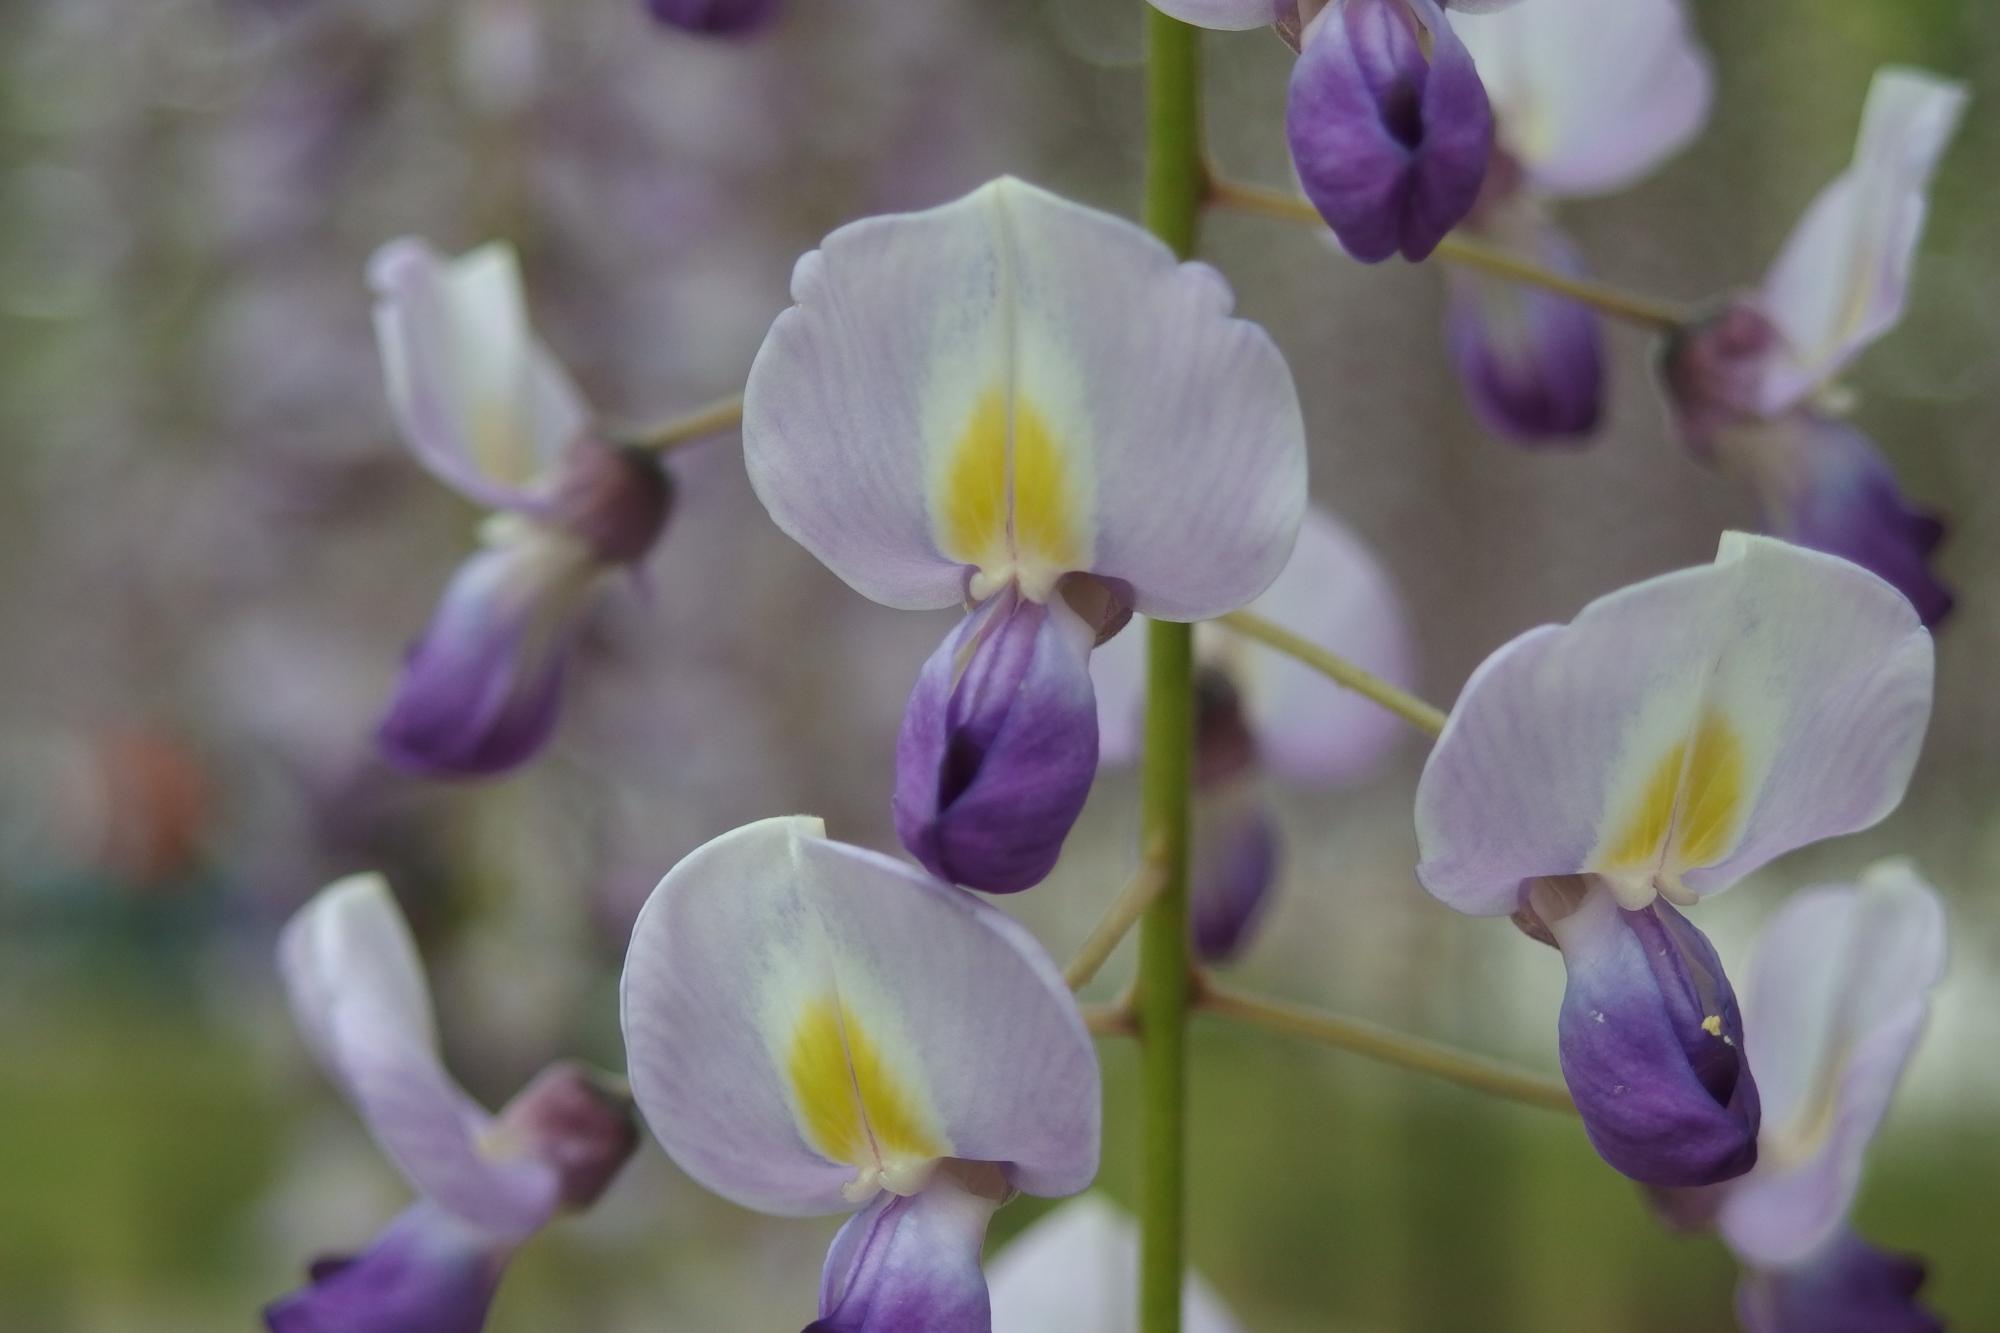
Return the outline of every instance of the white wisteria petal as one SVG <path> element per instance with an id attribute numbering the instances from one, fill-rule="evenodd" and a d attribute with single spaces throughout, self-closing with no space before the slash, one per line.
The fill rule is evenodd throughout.
<path id="1" fill-rule="evenodd" d="M 369 262 L 369 282 L 376 296 L 375 325 L 392 412 L 408 446 L 440 480 L 483 505 L 503 509 L 535 508 L 538 503 L 537 483 L 559 452 L 585 428 L 589 412 L 567 373 L 531 332 L 516 253 L 507 243 L 490 243 L 455 259 L 446 259 L 420 239 L 405 237 L 384 244 Z"/>
<path id="2" fill-rule="evenodd" d="M 1738 1255 L 1757 1267 L 1790 1267 L 1820 1248 L 1842 1227 L 1860 1182 L 1862 1160 L 1926 1023 L 1930 990 L 1943 978 L 1947 926 L 1941 901 L 1908 862 L 1894 860 L 1869 868 L 1859 885 L 1826 886 L 1794 893 L 1766 925 L 1751 960 L 1745 1041 L 1763 1097 L 1764 1117 L 1758 1167 L 1728 1188 L 1717 1224 Z"/>
<path id="3" fill-rule="evenodd" d="M 1725 532 L 1714 564 L 1653 578 L 1599 598 L 1567 625 L 1532 629 L 1498 650 L 1473 673 L 1426 765 L 1415 800 L 1421 880 L 1433 895 L 1458 910 L 1484 915 L 1513 912 L 1525 879 L 1582 873 L 1601 875 L 1628 909 L 1644 907 L 1659 891 L 1680 902 L 1720 889 L 1787 850 L 1875 824 L 1899 803 L 1920 748 L 1932 701 L 1933 643 L 1908 601 L 1890 585 L 1851 562 L 1769 538 Z"/>
<path id="4" fill-rule="evenodd" d="M 836 230 L 795 268 L 792 306 L 778 317 L 753 365 L 745 395 L 744 450 L 753 485 L 777 524 L 861 593 L 893 607 L 938 607 L 985 597 L 1013 579 L 1031 599 L 1046 600 L 1063 574 L 1090 573 L 1129 584 L 1138 610 L 1174 620 L 1210 617 L 1249 601 L 1274 578 L 1289 552 L 1304 502 L 1305 446 L 1296 393 L 1282 356 L 1260 328 L 1229 316 L 1231 293 L 1212 268 L 1184 263 L 1139 227 L 1006 177 L 949 204 L 920 213 L 866 219 Z"/>
<path id="5" fill-rule="evenodd" d="M 1216 625 L 1196 627 L 1197 662 L 1221 670 L 1234 686 L 1256 738 L 1260 760 L 1276 774 L 1305 784 L 1336 785 L 1361 779 L 1398 741 L 1404 724 L 1383 709 L 1292 658 Z M 1308 508 L 1291 557 L 1275 582 L 1246 608 L 1404 688 L 1414 684 L 1414 654 L 1408 625 L 1396 587 L 1371 550 L 1342 522 L 1321 509 Z M 1125 764 L 1137 758 L 1145 682 L 1145 633 L 1134 625 L 1099 647 L 1090 660 L 1098 704 L 1100 759 Z"/>
<path id="6" fill-rule="evenodd" d="M 1927 191 L 1933 172 L 1962 116 L 1969 96 L 1963 85 L 1917 69 L 1890 66 L 1878 71 L 1870 86 L 1853 161 L 1813 202 L 1766 278 L 1760 306 L 1783 335 L 1784 354 L 1773 358 L 1760 389 L 1761 410 L 1772 416 L 1804 398 L 1837 375 L 1854 355 L 1900 319 L 1927 210 Z"/>
<path id="7" fill-rule="evenodd" d="M 686 1172 L 712 1191 L 752 1208 L 779 1214 L 825 1213 L 864 1204 L 879 1188 L 909 1194 L 947 1157 L 998 1163 L 1018 1189 L 1064 1195 L 1088 1185 L 1098 1161 L 1099 1080 L 1094 1051 L 1069 991 L 1039 945 L 1013 919 L 901 862 L 827 839 L 819 819 L 785 816 L 741 827 L 695 850 L 662 879 L 634 927 L 622 985 L 622 1014 L 634 1095 L 656 1137 Z"/>
<path id="8" fill-rule="evenodd" d="M 992 1306 L 992 1333 L 1137 1333 L 1136 1302 L 1139 1238 L 1133 1221 L 1114 1204 L 1094 1193 L 1063 1204 L 1015 1238 L 989 1265 L 988 1284 Z M 1208 1283 L 1190 1268 L 1183 1280 L 1183 1333 L 1241 1333 L 1241 1329 Z"/>
<path id="9" fill-rule="evenodd" d="M 1151 0 L 1154 7 L 1171 16 L 1194 26 L 1215 30 L 1247 30 L 1275 25 L 1287 0 Z"/>
<path id="10" fill-rule="evenodd" d="M 286 926 L 279 941 L 279 966 L 298 1025 L 323 1068 L 349 1094 L 383 1151 L 419 1191 L 435 1203 L 498 1236 L 520 1237 L 545 1224 L 558 1208 L 559 1172 L 532 1155 L 532 1145 L 510 1143 L 495 1130 L 494 1120 L 449 1077 L 439 1057 L 435 1027 L 419 954 L 384 879 L 362 874 L 337 882 L 314 897 Z"/>
<path id="11" fill-rule="evenodd" d="M 1522 165 L 1542 192 L 1569 197 L 1616 191 L 1647 175 L 1696 136 L 1707 116 L 1714 86 L 1710 62 L 1695 38 L 1684 0 L 1533 0 L 1498 14 L 1454 20 L 1454 28 L 1472 54 L 1494 110 L 1500 145 Z"/>

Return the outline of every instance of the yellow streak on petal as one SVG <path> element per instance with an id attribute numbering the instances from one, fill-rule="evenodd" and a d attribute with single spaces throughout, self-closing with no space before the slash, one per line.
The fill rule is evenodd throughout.
<path id="1" fill-rule="evenodd" d="M 794 1030 L 786 1068 L 795 1092 L 803 1131 L 810 1144 L 826 1158 L 865 1169 L 942 1158 L 950 1151 L 930 1126 L 916 1099 L 851 1012 L 837 997 L 827 997 L 807 1004 Z"/>
<path id="2" fill-rule="evenodd" d="M 944 471 L 938 514 L 939 542 L 943 554 L 1002 579 L 1019 572 L 1030 583 L 1051 584 L 1058 575 L 1080 568 L 1084 552 L 1072 503 L 1067 458 L 1043 416 L 1028 400 L 1016 394 L 1010 419 L 1007 394 L 997 386 L 980 397 Z"/>
<path id="3" fill-rule="evenodd" d="M 1726 853 L 1738 826 L 1746 787 L 1746 765 L 1742 742 L 1734 729 L 1717 711 L 1705 711 L 1691 741 L 1677 741 L 1657 762 L 1636 803 L 1604 858 L 1604 869 L 1671 867 L 1675 871 L 1715 863 Z"/>

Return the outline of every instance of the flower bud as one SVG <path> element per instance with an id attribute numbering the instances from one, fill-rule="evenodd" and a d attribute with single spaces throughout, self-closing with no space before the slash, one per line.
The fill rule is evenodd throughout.
<path id="1" fill-rule="evenodd" d="M 1425 259 L 1447 233 L 1470 213 L 1478 198 L 1495 136 L 1492 112 L 1472 59 L 1435 0 L 1338 0 L 1314 18 L 1303 34 L 1303 48 L 1290 81 L 1286 131 L 1295 165 L 1306 193 L 1350 255 L 1374 263 L 1399 252 L 1411 262 Z"/>
<path id="2" fill-rule="evenodd" d="M 1048 875 L 1088 793 L 1097 765 L 1097 728 L 1093 688 L 1087 664 L 1096 631 L 1060 597 L 1036 603 L 1009 586 L 976 608 L 925 663 L 910 699 L 898 741 L 894 811 L 897 831 L 910 852 L 933 873 L 949 881 L 991 893 L 1026 889 Z"/>
<path id="3" fill-rule="evenodd" d="M 509 1103 L 499 1118 L 500 1134 L 558 1169 L 562 1206 L 578 1211 L 594 1204 L 637 1147 L 638 1131 L 629 1097 L 598 1082 L 582 1064 L 566 1061 L 549 1066 Z"/>
<path id="4" fill-rule="evenodd" d="M 1563 954 L 1569 977 L 1559 1020 L 1560 1064 L 1593 1146 L 1610 1165 L 1639 1182 L 1659 1186 L 1700 1186 L 1742 1175 L 1755 1164 L 1760 1113 L 1758 1093 L 1743 1048 L 1743 1026 L 1733 990 L 1709 941 L 1663 899 L 1639 911 L 1625 911 L 1602 885 L 1589 888 L 1570 911 L 1559 899 L 1560 886 L 1540 881 L 1530 889 L 1530 904 L 1550 930 Z"/>
<path id="5" fill-rule="evenodd" d="M 568 445 L 556 470 L 548 517 L 551 524 L 582 542 L 605 564 L 633 564 L 644 558 L 660 535 L 672 507 L 673 486 L 655 451 L 628 446 L 613 446 L 586 434 Z"/>
<path id="6" fill-rule="evenodd" d="M 428 1202 L 408 1208 L 360 1256 L 322 1259 L 312 1264 L 309 1284 L 266 1307 L 263 1318 L 270 1333 L 325 1333 L 329 1330 L 367 1330 L 371 1333 L 479 1333 L 513 1247 Z"/>
<path id="7" fill-rule="evenodd" d="M 1845 1230 L 1804 1263 L 1792 1268 L 1747 1273 L 1737 1291 L 1737 1315 L 1745 1333 L 1943 1333 L 1944 1323 L 1917 1301 L 1926 1275 L 1925 1266 L 1916 1259 L 1876 1249 Z"/>
<path id="8" fill-rule="evenodd" d="M 781 0 L 646 0 L 647 11 L 655 21 L 667 26 L 711 35 L 745 35 L 762 28 L 775 18 L 781 6 Z"/>
<path id="9" fill-rule="evenodd" d="M 1780 334 L 1768 318 L 1751 303 L 1737 298 L 1713 316 L 1676 333 L 1666 342 L 1659 367 L 1670 417 L 1685 443 L 1701 458 L 1712 459 L 1720 436 L 1726 431 L 1758 420 L 1760 387 L 1771 355 L 1778 349 Z"/>
<path id="10" fill-rule="evenodd" d="M 1195 952 L 1206 962 L 1224 962 L 1241 950 L 1268 903 L 1278 863 L 1278 839 L 1263 799 L 1255 738 L 1244 715 L 1239 694 L 1226 673 L 1208 667 L 1197 674 L 1193 806 L 1194 828 L 1189 907 Z"/>

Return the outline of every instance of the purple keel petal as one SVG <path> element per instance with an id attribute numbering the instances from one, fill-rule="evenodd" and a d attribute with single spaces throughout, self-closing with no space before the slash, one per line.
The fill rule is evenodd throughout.
<path id="1" fill-rule="evenodd" d="M 1942 1333 L 1945 1324 L 1917 1301 L 1927 1272 L 1919 1260 L 1878 1250 L 1849 1232 L 1842 1232 L 1811 1260 L 1787 1270 L 1754 1270 L 1746 1274 L 1737 1291 L 1737 1315 L 1745 1333 Z"/>
<path id="2" fill-rule="evenodd" d="M 1522 443 L 1582 443 L 1599 426 L 1604 394 L 1603 336 L 1600 321 L 1588 307 L 1539 289 L 1454 267 L 1451 273 L 1446 335 L 1459 379 L 1476 417 L 1491 432 Z M 1508 240 L 1509 247 L 1535 251 L 1551 270 L 1580 276 L 1585 269 L 1573 245 L 1552 225 L 1537 219 Z"/>
<path id="3" fill-rule="evenodd" d="M 912 694 L 899 739 L 894 814 L 899 835 L 914 856 L 941 878 L 990 892 L 1013 892 L 1038 884 L 1051 869 L 1088 793 L 1097 765 L 1096 708 L 1088 664 L 1094 633 L 1059 597 L 1046 605 L 1021 598 L 1011 589 L 994 596 L 969 616 L 925 664 Z"/>
<path id="4" fill-rule="evenodd" d="M 986 1228 L 1001 1199 L 960 1187 L 948 1172 L 941 1172 L 924 1190 L 908 1198 L 885 1193 L 841 1228 L 829 1251 L 822 1279 L 819 1317 L 805 1333 L 990 1333 L 992 1326 L 988 1293 L 980 1261 Z"/>
<path id="5" fill-rule="evenodd" d="M 1291 80 L 1287 111 L 1287 137 L 1304 190 L 1353 257 L 1374 263 L 1398 252 L 1411 261 L 1424 260 L 1448 231 L 1467 216 L 1477 200 L 1493 143 L 1493 117 L 1472 60 L 1434 0 L 1341 0 L 1312 21 Z"/>
<path id="6" fill-rule="evenodd" d="M 433 777 L 469 777 L 496 774 L 525 762 L 546 742 L 556 722 L 567 650 L 594 580 L 604 567 L 580 543 L 536 532 L 517 542 L 474 555 L 460 569 L 446 589 L 433 620 L 411 653 L 396 695 L 377 735 L 385 755 L 401 768 Z"/>
<path id="7" fill-rule="evenodd" d="M 773 20 L 781 10 L 782 0 L 646 0 L 647 12 L 657 21 L 666 26 L 713 35 L 742 35 L 756 31 Z"/>
<path id="8" fill-rule="evenodd" d="M 1563 953 L 1569 975 L 1559 1022 L 1561 1067 L 1593 1145 L 1611 1166 L 1640 1182 L 1662 1186 L 1699 1186 L 1742 1175 L 1757 1161 L 1758 1093 L 1745 1057 L 1740 1013 L 1719 959 L 1705 937 L 1663 900 L 1637 913 L 1621 910 L 1609 892 L 1597 885 L 1566 917 L 1542 910 Z M 1545 888 L 1530 895 L 1539 911 Z"/>
<path id="9" fill-rule="evenodd" d="M 429 1204 L 417 1204 L 397 1218 L 362 1255 L 350 1259 L 322 1260 L 313 1265 L 311 1284 L 267 1306 L 263 1316 L 270 1333 L 477 1333 L 484 1325 L 490 1304 L 512 1248 Z"/>

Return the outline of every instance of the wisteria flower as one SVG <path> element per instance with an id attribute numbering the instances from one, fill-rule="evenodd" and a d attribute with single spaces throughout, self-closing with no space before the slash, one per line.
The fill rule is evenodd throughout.
<path id="1" fill-rule="evenodd" d="M 1678 911 L 1796 847 L 1870 826 L 1899 804 L 1920 748 L 1932 698 L 1933 645 L 1912 606 L 1890 585 L 1852 563 L 1772 539 L 1727 532 L 1713 564 L 1657 577 L 1598 599 L 1567 625 L 1534 628 L 1493 653 L 1468 682 L 1424 770 L 1415 799 L 1421 882 L 1444 904 L 1475 915 L 1512 915 L 1562 951 L 1569 979 L 1559 1021 L 1561 1066 L 1593 1143 L 1611 1165 L 1645 1183 L 1691 1187 L 1741 1175 L 1756 1162 L 1760 1099 L 1736 1001 L 1713 947 Z"/>
<path id="2" fill-rule="evenodd" d="M 1456 25 L 1488 93 L 1496 124 L 1497 148 L 1478 203 L 1463 229 L 1560 273 L 1581 277 L 1585 269 L 1576 248 L 1550 216 L 1549 203 L 1623 189 L 1654 170 L 1700 131 L 1710 107 L 1713 79 L 1708 60 L 1696 41 L 1683 0 L 1535 0 L 1496 15 L 1469 17 Z M 1475 416 L 1495 434 L 1524 443 L 1575 441 L 1595 431 L 1602 411 L 1605 352 L 1599 317 L 1586 306 L 1547 291 L 1459 267 L 1449 271 L 1448 345 Z"/>
<path id="3" fill-rule="evenodd" d="M 625 1098 L 601 1088 L 580 1066 L 562 1062 L 546 1069 L 497 1116 L 488 1115 L 443 1069 L 423 969 L 413 941 L 384 880 L 365 874 L 324 889 L 285 927 L 278 959 L 296 1021 L 313 1055 L 359 1110 L 377 1142 L 421 1196 L 361 1254 L 313 1264 L 310 1285 L 268 1306 L 264 1316 L 272 1333 L 477 1333 L 509 1258 L 524 1240 L 563 1212 L 588 1208 L 603 1193 L 636 1144 L 637 1131 Z"/>
<path id="4" fill-rule="evenodd" d="M 1088 654 L 1135 610 L 1168 620 L 1206 619 L 1243 605 L 1269 585 L 1287 559 L 1305 503 L 1305 450 L 1297 397 L 1283 358 L 1260 328 L 1229 316 L 1230 291 L 1210 267 L 1182 263 L 1139 227 L 1004 178 L 940 209 L 860 221 L 833 232 L 793 273 L 794 306 L 779 316 L 754 363 L 745 396 L 744 447 L 752 484 L 778 525 L 864 596 L 901 609 L 968 605 L 969 614 L 920 671 L 899 738 L 894 807 L 898 832 L 912 853 L 939 877 L 992 892 L 1025 889 L 1049 873 L 1095 775 L 1097 740 Z"/>
<path id="5" fill-rule="evenodd" d="M 1281 857 L 1278 831 L 1265 794 L 1266 775 L 1309 787 L 1336 787 L 1362 780 L 1385 757 L 1401 732 L 1398 719 L 1360 696 L 1337 688 L 1297 660 L 1210 625 L 1195 629 L 1197 738 L 1194 771 L 1194 829 L 1190 911 L 1195 949 L 1208 962 L 1225 961 L 1245 947 L 1267 906 Z M 1248 608 L 1399 685 L 1411 685 L 1413 655 L 1408 627 L 1394 586 L 1371 552 L 1338 519 L 1309 509 L 1291 559 L 1276 581 Z M 1143 640 L 1123 634 L 1104 645 L 1092 661 L 1103 760 L 1127 764 L 1138 758 L 1146 671 Z"/>
<path id="6" fill-rule="evenodd" d="M 656 457 L 642 450 L 612 446 L 592 431 L 587 407 L 564 371 L 529 329 L 517 261 L 511 248 L 496 243 L 448 261 L 419 240 L 404 238 L 383 246 L 368 269 L 377 298 L 375 320 L 391 406 L 404 439 L 425 467 L 454 490 L 493 511 L 484 546 L 453 577 L 429 626 L 414 647 L 378 736 L 386 756 L 406 769 L 438 776 L 488 776 L 525 762 L 546 742 L 556 723 L 570 644 L 606 574 L 643 560 L 665 525 L 672 489 Z"/>
<path id="7" fill-rule="evenodd" d="M 688 856 L 663 879 L 635 925 L 622 984 L 622 1012 L 634 1094 L 652 1131 L 678 1165 L 703 1186 L 746 1207 L 785 1216 L 853 1212 L 829 1250 L 813 1333 L 988 1333 L 991 1311 L 979 1257 L 989 1216 L 1016 1190 L 1057 1197 L 1086 1188 L 1098 1165 L 1100 1105 L 1096 1056 L 1073 1000 L 1053 964 L 1021 926 L 975 897 L 893 859 L 827 839 L 818 819 L 768 819 L 721 836 Z"/>
<path id="8" fill-rule="evenodd" d="M 1945 916 L 1939 898 L 1906 861 L 1872 866 L 1858 883 L 1808 889 L 1791 896 L 1764 928 L 1751 958 L 1745 1027 L 1764 1106 L 1757 1167 L 1739 1180 L 1663 1200 L 1674 1221 L 1715 1225 L 1747 1271 L 1738 1293 L 1739 1316 L 1749 1333 L 1823 1333 L 1827 1330 L 1920 1330 L 1940 1327 L 1914 1299 L 1924 1274 L 1920 1263 L 1876 1251 L 1848 1231 L 1847 1217 L 1860 1182 L 1864 1156 L 1927 1022 L 1930 992 L 1943 977 L 1946 954 Z"/>
<path id="9" fill-rule="evenodd" d="M 1953 598 L 1928 564 L 1945 531 L 1936 515 L 1908 503 L 1871 440 L 1837 416 L 1842 404 L 1837 378 L 1857 355 L 1900 320 L 1926 212 L 1928 183 L 1962 115 L 1968 97 L 1962 86 L 1919 70 L 1891 67 L 1878 71 L 1870 88 L 1853 163 L 1815 199 L 1758 291 L 1732 297 L 1712 318 L 1672 341 L 1663 371 L 1671 417 L 1692 451 L 1748 485 L 1771 532 L 1861 563 L 1900 587 L 1932 625 L 1949 613 Z"/>
<path id="10" fill-rule="evenodd" d="M 1104 1197 L 1090 1193 L 1062 1205 L 1020 1234 L 992 1261 L 989 1279 L 994 1333 L 1138 1333 L 1136 1302 L 1140 1239 L 1132 1219 Z M 1191 1268 L 1183 1279 L 1182 1333 L 1240 1333 L 1240 1328 L 1209 1284 Z"/>
<path id="11" fill-rule="evenodd" d="M 782 0 L 645 0 L 647 11 L 655 21 L 669 27 L 708 35 L 738 36 L 756 32 L 773 21 L 783 8 Z"/>

